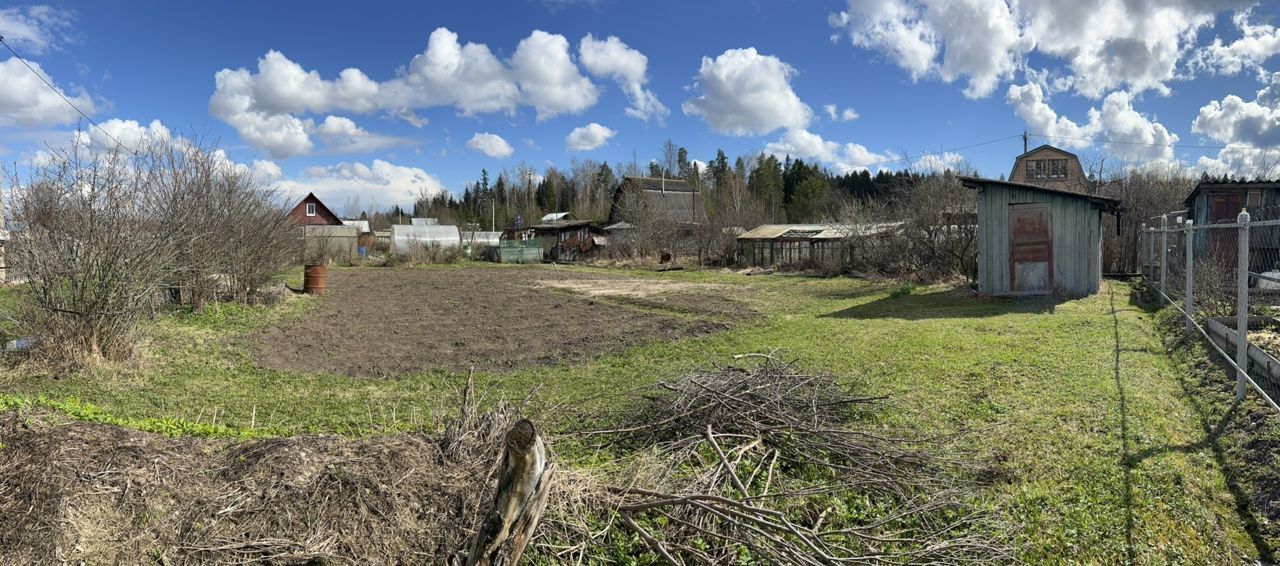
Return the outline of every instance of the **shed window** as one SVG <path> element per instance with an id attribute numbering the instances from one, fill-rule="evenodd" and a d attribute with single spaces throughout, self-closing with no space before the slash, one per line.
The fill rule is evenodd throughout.
<path id="1" fill-rule="evenodd" d="M 1261 206 L 1261 200 L 1262 196 L 1260 190 L 1252 190 L 1248 192 L 1246 207 L 1256 207 Z"/>
<path id="2" fill-rule="evenodd" d="M 306 216 L 316 216 L 316 203 L 307 203 L 306 208 Z"/>

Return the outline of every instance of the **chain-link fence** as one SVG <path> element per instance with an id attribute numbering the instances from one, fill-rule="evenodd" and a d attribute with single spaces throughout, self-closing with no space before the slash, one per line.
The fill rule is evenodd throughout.
<path id="1" fill-rule="evenodd" d="M 1276 410 L 1280 409 L 1273 399 L 1280 398 L 1280 228 L 1280 206 L 1259 207 L 1247 211 L 1234 204 L 1201 210 L 1172 212 L 1152 219 L 1139 233 L 1140 271 L 1160 298 L 1183 313 L 1187 333 L 1204 335 L 1212 348 L 1237 372 L 1236 396 L 1241 400 L 1250 387 Z"/>

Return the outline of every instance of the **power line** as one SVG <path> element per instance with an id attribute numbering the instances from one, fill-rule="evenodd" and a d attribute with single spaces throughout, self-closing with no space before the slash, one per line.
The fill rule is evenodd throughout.
<path id="1" fill-rule="evenodd" d="M 890 164 L 914 161 L 925 157 L 944 154 L 1001 142 L 1021 137 L 1021 133 L 1013 135 L 963 146 L 955 147 L 934 152 L 924 153 L 912 156 L 866 164 L 860 164 L 857 166 L 868 168 L 877 167 Z"/>
<path id="2" fill-rule="evenodd" d="M 1280 146 L 1260 147 L 1254 146 L 1234 145 L 1230 146 L 1220 145 L 1171 144 L 1117 140 L 1102 138 L 1062 136 L 1054 136 L 1034 133 L 1030 136 L 1048 139 L 1083 141 L 1095 143 L 1099 143 L 1161 147 L 1192 149 L 1245 150 L 1256 150 L 1261 151 L 1280 150 Z"/>
<path id="3" fill-rule="evenodd" d="M 110 133 L 84 112 L 69 99 L 57 88 L 45 78 L 43 74 L 37 71 L 5 41 L 4 37 L 0 35 L 0 45 L 2 45 L 33 74 L 38 78 L 52 91 L 86 120 L 119 146 L 137 155 L 137 150 L 131 149 Z"/>

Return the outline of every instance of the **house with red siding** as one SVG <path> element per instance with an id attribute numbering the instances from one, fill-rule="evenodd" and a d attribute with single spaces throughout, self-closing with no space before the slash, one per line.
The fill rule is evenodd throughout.
<path id="1" fill-rule="evenodd" d="M 343 221 L 312 193 L 308 193 L 289 213 L 290 220 L 299 225 L 307 226 L 316 225 L 334 225 L 339 226 L 343 225 Z"/>

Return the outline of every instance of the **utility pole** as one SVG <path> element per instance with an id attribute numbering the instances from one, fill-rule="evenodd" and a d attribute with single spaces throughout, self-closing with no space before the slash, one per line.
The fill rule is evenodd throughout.
<path id="1" fill-rule="evenodd" d="M 1024 130 L 1021 137 L 1023 142 L 1024 147 L 1023 152 L 1024 154 L 1029 150 L 1028 145 L 1028 133 Z"/>

